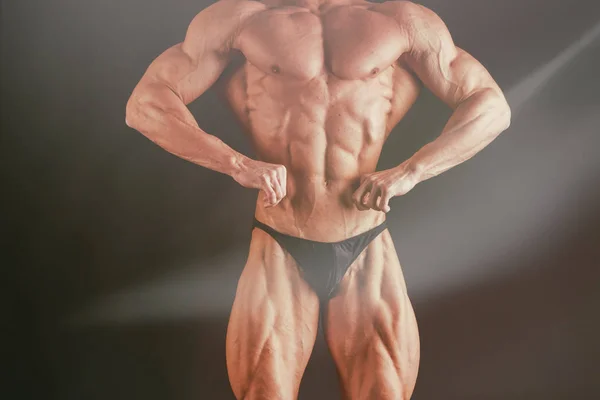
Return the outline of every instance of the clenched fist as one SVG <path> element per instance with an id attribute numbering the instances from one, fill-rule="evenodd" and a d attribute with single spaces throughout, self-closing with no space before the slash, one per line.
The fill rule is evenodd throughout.
<path id="1" fill-rule="evenodd" d="M 371 209 L 384 212 L 390 212 L 389 200 L 393 197 L 406 194 L 415 186 L 418 181 L 414 173 L 408 169 L 403 165 L 388 170 L 367 174 L 361 177 L 360 185 L 353 195 L 352 199 L 356 206 L 360 210 L 366 210 Z"/>
<path id="2" fill-rule="evenodd" d="M 234 180 L 244 187 L 249 188 L 262 190 L 264 192 L 265 206 L 270 207 L 277 205 L 286 195 L 287 173 L 285 166 L 277 164 L 273 164 L 249 159 L 245 159 L 238 164 L 238 169 L 232 176 Z"/>

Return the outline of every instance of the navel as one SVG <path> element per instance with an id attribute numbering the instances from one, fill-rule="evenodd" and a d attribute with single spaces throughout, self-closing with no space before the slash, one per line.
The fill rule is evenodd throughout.
<path id="1" fill-rule="evenodd" d="M 280 67 L 277 65 L 275 64 L 271 66 L 271 72 L 275 74 L 279 74 L 280 72 Z"/>
<path id="2" fill-rule="evenodd" d="M 371 70 L 371 75 L 373 75 L 373 76 L 378 74 L 380 70 L 378 67 L 376 67 Z"/>

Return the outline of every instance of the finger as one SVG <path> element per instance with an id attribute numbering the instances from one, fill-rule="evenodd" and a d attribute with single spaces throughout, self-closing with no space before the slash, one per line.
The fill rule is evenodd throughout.
<path id="1" fill-rule="evenodd" d="M 354 193 L 353 196 L 353 200 L 355 204 L 359 210 L 363 210 L 367 208 L 365 208 L 364 199 L 365 194 L 366 192 L 367 194 L 370 183 L 370 181 L 366 179 L 363 179 L 361 184 Z"/>
<path id="2" fill-rule="evenodd" d="M 381 194 L 381 189 L 379 185 L 377 184 L 373 184 L 370 189 L 369 196 L 365 204 L 368 208 L 373 209 L 377 209 L 377 206 L 378 200 Z"/>
<path id="3" fill-rule="evenodd" d="M 361 191 L 365 192 L 365 189 L 371 185 L 373 181 L 370 175 L 363 175 L 360 179 L 360 184 L 356 191 L 356 192 Z"/>
<path id="4" fill-rule="evenodd" d="M 362 205 L 363 198 L 368 187 L 370 183 L 370 181 L 365 177 L 361 177 L 360 180 L 361 182 L 357 189 L 354 192 L 354 196 L 353 194 L 352 198 L 356 204 L 357 205 Z"/>
<path id="5" fill-rule="evenodd" d="M 276 205 L 283 198 L 284 194 L 284 192 L 281 184 L 279 175 L 276 170 L 273 170 L 272 173 L 270 181 L 271 185 L 273 188 L 276 195 L 276 197 L 273 202 L 273 205 Z"/>
<path id="6" fill-rule="evenodd" d="M 371 195 L 370 191 L 366 191 L 363 195 L 359 203 L 359 210 L 366 211 L 364 210 L 369 210 L 369 208 L 368 204 L 370 200 Z"/>
<path id="7" fill-rule="evenodd" d="M 286 196 L 287 192 L 287 172 L 286 168 L 282 164 L 278 170 L 279 180 L 282 190 L 282 198 Z"/>
<path id="8" fill-rule="evenodd" d="M 355 192 L 352 199 L 357 209 L 361 210 L 366 210 L 367 208 L 363 205 L 363 201 L 364 193 L 360 194 L 362 193 Z"/>
<path id="9" fill-rule="evenodd" d="M 265 194 L 265 202 L 267 206 L 272 206 L 276 202 L 276 198 L 277 196 L 274 188 L 269 178 L 265 176 L 263 179 L 263 188 L 262 188 Z"/>
<path id="10" fill-rule="evenodd" d="M 379 211 L 388 212 L 390 211 L 389 202 L 392 196 L 391 195 L 391 191 L 388 189 L 384 190 L 383 190 L 378 202 L 378 207 Z"/>

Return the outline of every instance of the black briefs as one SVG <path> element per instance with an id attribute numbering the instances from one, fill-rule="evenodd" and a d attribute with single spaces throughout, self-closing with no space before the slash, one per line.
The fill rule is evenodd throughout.
<path id="1" fill-rule="evenodd" d="M 321 242 L 309 240 L 288 235 L 279 232 L 255 219 L 252 228 L 259 228 L 271 236 L 285 250 L 292 256 L 300 268 L 304 279 L 316 293 L 322 305 L 336 295 L 340 283 L 349 267 L 370 243 L 375 238 L 386 229 L 386 222 L 356 236 L 337 242 Z"/>

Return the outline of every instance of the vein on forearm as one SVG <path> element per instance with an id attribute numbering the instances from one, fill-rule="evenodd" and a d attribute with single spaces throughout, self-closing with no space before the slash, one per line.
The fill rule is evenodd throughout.
<path id="1" fill-rule="evenodd" d="M 179 106 L 177 100 L 169 101 L 168 97 L 176 96 L 170 88 L 165 88 L 162 94 L 162 101 L 139 102 L 136 107 L 137 121 L 137 129 L 152 141 L 171 153 L 193 163 L 222 173 L 228 173 L 232 162 L 238 154 L 218 138 L 205 132 L 200 128 L 190 112 L 185 106 Z"/>
<path id="2" fill-rule="evenodd" d="M 416 165 L 421 174 L 421 180 L 429 179 L 469 159 L 484 148 L 500 134 L 503 130 L 507 128 L 509 111 L 498 98 L 493 96 L 487 91 L 482 91 L 471 96 L 458 105 L 439 137 L 422 148 L 410 160 Z"/>

